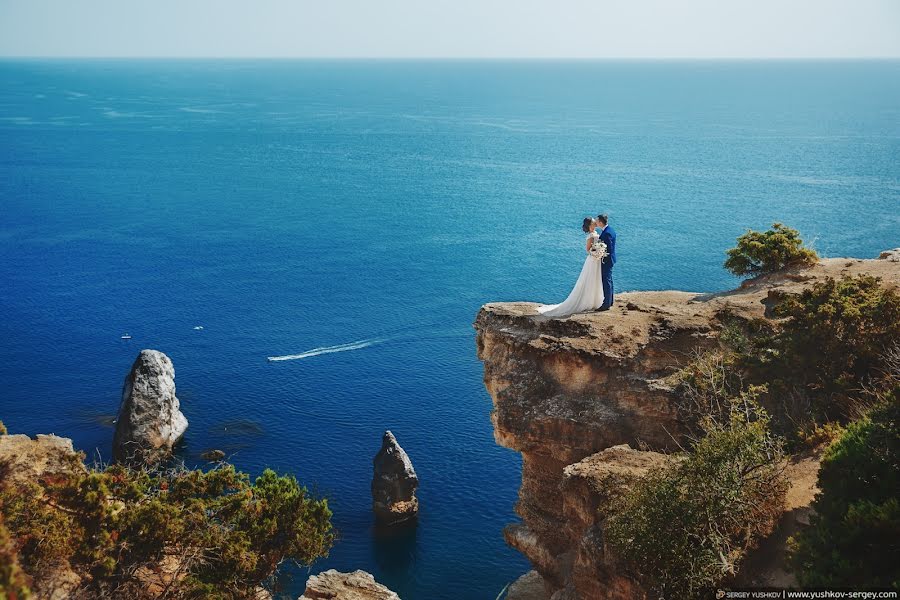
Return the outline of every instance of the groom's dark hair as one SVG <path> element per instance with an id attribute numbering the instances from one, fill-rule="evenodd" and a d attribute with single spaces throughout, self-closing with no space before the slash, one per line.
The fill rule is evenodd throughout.
<path id="1" fill-rule="evenodd" d="M 603 224 L 605 227 L 608 223 L 608 215 L 604 213 L 602 213 L 597 216 L 597 220 Z"/>

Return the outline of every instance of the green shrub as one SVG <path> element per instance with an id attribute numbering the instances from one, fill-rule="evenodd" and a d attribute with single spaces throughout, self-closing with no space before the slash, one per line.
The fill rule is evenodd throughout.
<path id="1" fill-rule="evenodd" d="M 771 229 L 764 232 L 750 230 L 738 237 L 736 247 L 728 250 L 724 268 L 738 276 L 755 276 L 778 271 L 789 266 L 814 264 L 819 258 L 814 250 L 804 247 L 798 231 L 775 222 Z"/>
<path id="2" fill-rule="evenodd" d="M 25 600 L 31 596 L 27 577 L 20 567 L 14 542 L 2 519 L 2 512 L 0 512 L 0 600 Z"/>
<path id="3" fill-rule="evenodd" d="M 208 471 L 180 469 L 154 473 L 115 465 L 102 470 L 53 476 L 36 483 L 0 485 L 0 502 L 7 527 L 17 544 L 19 559 L 25 571 L 38 580 L 60 561 L 68 560 L 76 572 L 86 575 L 80 591 L 83 595 L 143 598 L 146 585 L 139 577 L 140 571 L 157 570 L 164 556 L 181 574 L 168 593 L 175 598 L 199 597 L 250 598 L 258 585 L 271 577 L 285 560 L 307 565 L 327 554 L 332 544 L 331 513 L 325 500 L 314 499 L 291 476 L 279 476 L 268 470 L 251 483 L 248 476 L 227 465 Z"/>
<path id="4" fill-rule="evenodd" d="M 867 276 L 825 280 L 798 294 L 787 297 L 775 309 L 777 316 L 787 318 L 780 330 L 772 339 L 769 366 L 774 368 L 766 378 L 781 381 L 783 388 L 793 384 L 801 385 L 812 399 L 815 416 L 826 420 L 849 419 L 855 416 L 856 406 L 865 388 L 884 375 L 891 349 L 900 339 L 900 296 L 895 290 L 883 287 L 878 278 Z"/>
<path id="5" fill-rule="evenodd" d="M 763 536 L 770 532 L 782 510 L 787 487 L 783 472 L 783 455 L 780 442 L 768 433 L 768 415 L 755 403 L 752 392 L 732 402 L 729 420 L 723 424 L 709 418 L 704 422 L 706 434 L 680 461 L 674 461 L 669 467 L 653 471 L 627 494 L 614 514 L 606 522 L 607 539 L 611 547 L 643 584 L 660 597 L 697 598 L 734 572 L 747 551 Z"/>
<path id="6" fill-rule="evenodd" d="M 823 458 L 819 474 L 819 492 L 813 506 L 815 512 L 808 527 L 794 538 L 792 559 L 803 585 L 826 587 L 890 587 L 900 590 L 900 503 L 900 387 L 898 387 L 867 417 L 850 425 L 840 439 L 830 447 Z"/>

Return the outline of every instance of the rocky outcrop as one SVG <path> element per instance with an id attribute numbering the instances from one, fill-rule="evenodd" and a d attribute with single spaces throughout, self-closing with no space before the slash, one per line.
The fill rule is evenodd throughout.
<path id="1" fill-rule="evenodd" d="M 34 440 L 25 435 L 1 435 L 0 440 L 0 484 L 18 489 L 20 493 L 32 493 L 30 486 L 46 478 L 86 472 L 82 455 L 74 450 L 72 440 L 52 435 L 38 435 Z M 31 584 L 34 597 L 44 600 L 63 600 L 70 597 L 81 583 L 82 577 L 73 570 L 67 561 L 61 560 L 44 568 L 42 577 Z"/>
<path id="2" fill-rule="evenodd" d="M 884 260 L 888 260 L 894 262 L 900 262 L 900 248 L 895 248 L 895 249 L 884 251 L 879 255 L 879 259 Z"/>
<path id="3" fill-rule="evenodd" d="M 125 379 L 113 442 L 113 459 L 120 462 L 151 463 L 170 454 L 174 445 L 183 435 L 188 425 L 187 420 L 180 410 L 180 403 L 175 393 L 174 366 L 168 356 L 156 350 L 142 350 Z"/>
<path id="4" fill-rule="evenodd" d="M 537 571 L 532 570 L 523 575 L 511 584 L 508 589 L 505 598 L 507 600 L 549 600 L 549 594 L 544 580 Z"/>
<path id="5" fill-rule="evenodd" d="M 86 472 L 81 455 L 74 450 L 72 439 L 40 434 L 33 439 L 26 435 L 0 435 L 0 461 L 4 483 L 16 481 L 36 483 L 43 477 L 50 475 Z"/>
<path id="6" fill-rule="evenodd" d="M 373 460 L 374 472 L 371 488 L 373 500 L 373 510 L 379 523 L 388 525 L 400 523 L 415 518 L 418 512 L 418 501 L 415 495 L 419 482 L 411 461 L 390 431 L 385 431 L 381 448 Z"/>
<path id="7" fill-rule="evenodd" d="M 539 316 L 533 303 L 496 303 L 483 306 L 475 321 L 478 357 L 483 361 L 485 385 L 493 401 L 492 422 L 497 443 L 522 453 L 522 483 L 515 511 L 523 520 L 503 531 L 507 542 L 525 555 L 553 593 L 553 600 L 643 597 L 643 592 L 618 566 L 603 544 L 603 508 L 611 495 L 621 494 L 633 479 L 665 458 L 660 454 L 676 450 L 688 430 L 667 377 L 702 350 L 717 347 L 719 330 L 732 321 L 771 318 L 771 307 L 786 294 L 795 293 L 827 277 L 866 274 L 882 277 L 885 286 L 900 286 L 900 265 L 889 256 L 880 260 L 826 259 L 809 268 L 790 270 L 744 282 L 738 290 L 715 294 L 668 291 L 617 294 L 617 303 L 609 312 L 577 314 L 563 320 Z M 812 493 L 797 494 L 799 504 L 810 504 Z"/>
<path id="8" fill-rule="evenodd" d="M 400 600 L 399 596 L 388 588 L 376 582 L 373 576 L 365 571 L 359 570 L 349 573 L 343 573 L 332 569 L 310 577 L 306 584 L 306 590 L 299 600 Z"/>

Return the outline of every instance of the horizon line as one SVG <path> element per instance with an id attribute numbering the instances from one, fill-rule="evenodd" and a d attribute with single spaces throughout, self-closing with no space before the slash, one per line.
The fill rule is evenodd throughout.
<path id="1" fill-rule="evenodd" d="M 892 56 L 651 56 L 499 56 L 357 56 L 263 55 L 257 56 L 199 55 L 33 55 L 0 54 L 0 60 L 238 60 L 355 61 L 546 61 L 638 61 L 655 62 L 693 61 L 704 62 L 727 61 L 889 61 L 900 60 L 900 55 Z"/>

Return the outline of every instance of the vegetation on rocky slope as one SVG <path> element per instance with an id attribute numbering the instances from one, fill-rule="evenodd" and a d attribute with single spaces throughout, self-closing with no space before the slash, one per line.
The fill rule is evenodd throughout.
<path id="1" fill-rule="evenodd" d="M 804 585 L 823 587 L 889 587 L 900 590 L 900 474 L 900 385 L 883 395 L 878 405 L 864 418 L 850 425 L 841 437 L 829 447 L 822 461 L 819 477 L 820 492 L 816 498 L 810 525 L 794 539 L 793 562 Z"/>
<path id="2" fill-rule="evenodd" d="M 768 414 L 756 403 L 753 390 L 728 400 L 727 421 L 707 417 L 702 424 L 704 434 L 688 452 L 670 466 L 652 471 L 623 498 L 619 509 L 607 521 L 608 543 L 648 589 L 660 598 L 693 598 L 710 589 L 735 572 L 745 554 L 763 536 L 771 531 L 781 511 L 787 486 L 783 472 L 781 441 L 770 433 Z"/>
<path id="3" fill-rule="evenodd" d="M 672 378 L 682 399 L 680 413 L 698 437 L 696 443 L 667 468 L 655 470 L 625 497 L 619 511 L 607 520 L 609 543 L 646 587 L 664 597 L 697 597 L 733 574 L 746 551 L 771 530 L 781 511 L 786 487 L 781 468 L 784 457 L 779 435 L 786 435 L 790 443 L 822 443 L 837 438 L 823 460 L 813 523 L 796 538 L 794 560 L 801 583 L 827 587 L 900 586 L 900 573 L 895 566 L 900 536 L 900 434 L 897 426 L 900 367 L 900 294 L 875 276 L 841 277 L 816 282 L 798 294 L 772 298 L 772 320 L 736 320 L 722 329 L 719 349 L 700 354 Z M 747 232 L 729 253 L 726 268 L 738 275 L 758 275 L 817 260 L 795 231 L 776 223 L 769 232 Z M 776 416 L 771 420 L 756 399 Z"/>
<path id="4" fill-rule="evenodd" d="M 292 476 L 279 476 L 268 470 L 254 481 L 227 464 L 206 472 L 181 468 L 157 471 L 135 470 L 118 465 L 92 470 L 76 468 L 30 481 L 5 476 L 0 465 L 0 509 L 5 527 L 0 527 L 0 572 L 8 589 L 7 598 L 26 598 L 29 580 L 40 580 L 63 566 L 70 567 L 82 580 L 73 597 L 143 598 L 152 596 L 147 576 L 165 571 L 166 598 L 254 598 L 260 584 L 271 577 L 285 560 L 307 565 L 326 554 L 334 541 L 327 500 L 313 498 Z M 82 456 L 72 455 L 71 460 L 80 462 Z"/>

